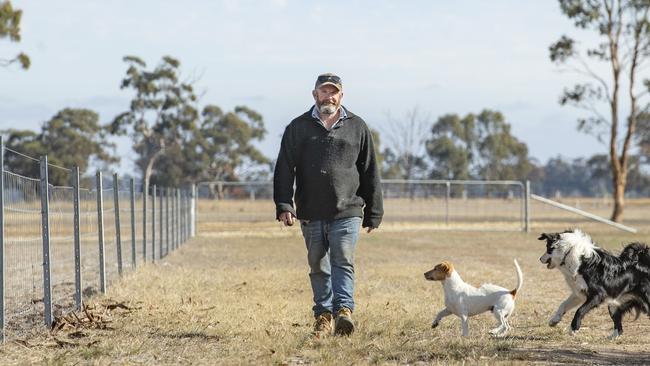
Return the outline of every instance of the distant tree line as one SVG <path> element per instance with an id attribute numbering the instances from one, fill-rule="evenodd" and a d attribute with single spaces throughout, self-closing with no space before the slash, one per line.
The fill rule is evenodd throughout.
<path id="1" fill-rule="evenodd" d="M 215 180 L 270 179 L 270 161 L 254 145 L 254 141 L 261 141 L 266 133 L 263 118 L 259 113 L 245 106 L 236 106 L 233 111 L 224 111 L 214 103 L 200 106 L 194 90 L 194 82 L 181 80 L 179 61 L 166 55 L 157 66 L 149 69 L 144 61 L 134 56 L 127 56 L 123 58 L 127 66 L 126 74 L 121 83 L 121 88 L 132 92 L 132 98 L 128 109 L 106 123 L 101 123 L 99 115 L 92 110 L 67 108 L 60 111 L 43 124 L 40 131 L 13 129 L 2 131 L 8 148 L 33 157 L 48 155 L 50 163 L 65 167 L 79 166 L 81 174 L 87 174 L 90 167 L 107 167 L 120 161 L 110 136 L 127 136 L 131 138 L 136 163 L 141 177 L 148 183 L 169 186 Z M 39 174 L 38 163 L 15 154 L 7 154 L 6 168 L 15 173 L 33 177 Z M 49 179 L 53 185 L 69 185 L 69 175 L 63 170 L 51 169 Z"/>
<path id="2" fill-rule="evenodd" d="M 613 190 L 609 157 L 606 153 L 571 159 L 559 156 L 551 158 L 544 164 L 529 156 L 527 145 L 511 134 L 511 126 L 499 111 L 484 110 L 477 114 L 471 113 L 461 117 L 455 114 L 442 115 L 434 122 L 420 120 L 417 124 L 396 122 L 391 131 L 398 134 L 404 126 L 403 134 L 411 133 L 415 125 L 419 126 L 420 147 L 406 147 L 408 138 L 391 138 L 384 143 L 379 132 L 374 133 L 379 147 L 383 179 L 439 179 L 462 180 L 530 180 L 536 193 L 548 196 L 612 196 Z M 638 153 L 629 157 L 626 193 L 631 197 L 650 196 L 650 119 L 643 119 L 637 134 Z M 413 109 L 400 121 L 411 121 L 417 109 Z"/>

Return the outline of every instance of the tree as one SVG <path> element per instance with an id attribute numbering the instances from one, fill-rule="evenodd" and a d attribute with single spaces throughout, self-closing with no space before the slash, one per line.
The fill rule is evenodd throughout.
<path id="1" fill-rule="evenodd" d="M 600 138 L 604 136 L 608 137 L 610 166 L 613 186 L 614 205 L 611 217 L 613 221 L 621 221 L 624 209 L 624 198 L 629 166 L 629 154 L 636 130 L 639 115 L 648 111 L 649 104 L 644 105 L 640 99 L 650 86 L 650 80 L 640 80 L 643 63 L 650 58 L 650 25 L 648 21 L 650 1 L 646 0 L 558 0 L 562 13 L 572 20 L 577 28 L 596 32 L 601 42 L 583 51 L 578 50 L 573 39 L 565 35 L 549 47 L 551 60 L 585 77 L 587 81 L 564 91 L 560 101 L 561 105 L 571 105 L 585 110 L 587 115 L 578 119 L 578 128 L 583 131 L 594 134 Z M 607 65 L 609 71 L 599 74 L 594 67 L 599 63 Z M 620 118 L 625 105 L 630 109 L 626 118 Z M 600 113 L 604 104 L 608 112 Z M 621 90 L 627 86 L 627 97 Z"/>
<path id="2" fill-rule="evenodd" d="M 529 158 L 527 146 L 511 135 L 511 128 L 499 111 L 484 110 L 477 115 L 471 113 L 461 119 L 458 115 L 451 114 L 440 117 L 432 127 L 430 137 L 425 144 L 427 153 L 433 163 L 430 174 L 431 178 L 446 179 L 472 179 L 501 180 L 524 179 L 534 170 Z"/>
<path id="3" fill-rule="evenodd" d="M 415 107 L 406 113 L 404 117 L 400 119 L 396 119 L 388 115 L 387 140 L 386 147 L 383 152 L 385 163 L 387 166 L 384 171 L 385 176 L 393 178 L 410 179 L 420 178 L 424 175 L 427 167 L 426 165 L 424 143 L 426 139 L 426 132 L 431 124 L 429 116 L 420 114 L 419 108 Z"/>
<path id="4" fill-rule="evenodd" d="M 262 116 L 254 110 L 244 106 L 236 106 L 233 112 L 224 113 L 217 105 L 207 105 L 201 113 L 201 124 L 182 145 L 176 144 L 161 157 L 158 168 L 152 178 L 152 182 L 164 182 L 178 184 L 184 182 L 211 181 L 217 180 L 232 181 L 237 181 L 241 179 L 264 179 L 264 173 L 269 173 L 270 160 L 266 157 L 253 145 L 254 140 L 261 141 L 266 133 Z"/>
<path id="5" fill-rule="evenodd" d="M 650 163 L 650 112 L 648 113 L 640 113 L 638 118 L 637 133 L 635 137 L 639 146 L 642 159 L 642 163 L 646 164 Z"/>
<path id="6" fill-rule="evenodd" d="M 5 146 L 20 153 L 31 157 L 37 159 L 41 156 L 46 154 L 44 147 L 37 132 L 29 130 L 23 130 L 9 129 L 1 132 L 6 136 Z M 34 178 L 38 178 L 40 174 L 39 166 L 38 162 L 13 153 L 5 154 L 5 169 L 14 173 L 24 176 Z"/>
<path id="7" fill-rule="evenodd" d="M 246 175 L 249 169 L 260 164 L 267 164 L 271 162 L 251 143 L 256 140 L 262 141 L 266 133 L 262 116 L 252 109 L 242 106 L 237 106 L 233 112 L 223 113 L 219 107 L 210 104 L 203 109 L 202 114 L 203 121 L 200 129 L 202 137 L 202 149 L 204 153 L 204 157 L 208 162 L 206 169 L 204 170 L 205 178 L 211 180 L 239 180 L 240 175 Z"/>
<path id="8" fill-rule="evenodd" d="M 22 16 L 22 11 L 18 9 L 13 9 L 10 1 L 0 2 L 0 39 L 8 37 L 11 42 L 19 42 L 21 39 L 20 28 L 20 24 Z M 30 59 L 26 54 L 22 52 L 12 59 L 6 59 L 0 58 L 0 66 L 5 67 L 15 62 L 18 62 L 24 70 L 29 68 L 31 63 Z"/>
<path id="9" fill-rule="evenodd" d="M 532 169 L 528 155 L 528 149 L 526 144 L 520 141 L 511 134 L 511 128 L 510 124 L 506 123 L 502 114 L 496 111 L 484 110 L 477 117 L 476 127 L 477 131 L 476 135 L 479 139 L 477 146 L 478 153 L 474 155 L 474 159 L 478 161 L 478 171 L 482 179 L 491 180 L 512 180 L 517 179 L 521 180 L 526 178 Z"/>
<path id="10" fill-rule="evenodd" d="M 114 154 L 114 144 L 107 142 L 105 132 L 99 122 L 99 117 L 96 112 L 85 109 L 73 109 L 67 108 L 60 111 L 42 126 L 40 133 L 23 130 L 8 130 L 7 146 L 11 149 L 36 158 L 43 155 L 48 155 L 48 163 L 67 168 L 78 166 L 82 175 L 86 172 L 92 162 L 107 164 L 115 163 L 119 160 Z M 32 177 L 39 177 L 39 163 L 13 154 L 8 154 L 6 163 L 9 170 L 15 173 Z M 66 170 L 51 168 L 48 175 L 50 184 L 62 186 L 70 184 L 70 174 Z"/>
<path id="11" fill-rule="evenodd" d="M 449 114 L 440 117 L 436 123 L 432 126 L 431 131 L 432 137 L 426 141 L 426 150 L 432 162 L 432 169 L 429 177 L 436 179 L 445 179 L 462 180 L 471 178 L 470 169 L 470 164 L 472 163 L 476 140 L 475 131 L 475 117 L 472 113 L 461 119 L 458 115 L 453 114 Z"/>
<path id="12" fill-rule="evenodd" d="M 591 173 L 584 158 L 580 158 L 569 160 L 560 156 L 554 158 L 550 158 L 544 167 L 544 179 L 542 183 L 542 190 L 546 196 L 554 196 L 560 194 L 564 196 L 577 196 L 592 195 L 591 189 L 598 187 L 598 181 L 592 181 Z"/>
<path id="13" fill-rule="evenodd" d="M 148 184 L 155 164 L 168 148 L 182 145 L 185 139 L 196 130 L 196 123 L 198 119 L 198 113 L 194 105 L 197 99 L 191 82 L 183 82 L 179 80 L 179 61 L 169 56 L 164 56 L 159 64 L 151 71 L 146 71 L 146 63 L 138 57 L 132 56 L 127 56 L 122 59 L 129 65 L 121 85 L 121 89 L 133 89 L 135 94 L 128 111 L 122 113 L 115 118 L 110 126 L 110 133 L 118 135 L 124 135 L 129 134 L 134 143 L 134 150 L 140 155 L 137 164 L 141 171 L 144 182 Z"/>

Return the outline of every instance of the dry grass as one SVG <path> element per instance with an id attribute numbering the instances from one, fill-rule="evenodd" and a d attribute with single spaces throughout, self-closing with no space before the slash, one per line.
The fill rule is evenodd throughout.
<path id="1" fill-rule="evenodd" d="M 612 324 L 603 308 L 589 314 L 579 335 L 571 336 L 565 331 L 570 319 L 566 319 L 556 328 L 549 328 L 545 323 L 567 292 L 559 272 L 546 270 L 538 261 L 544 245 L 535 239 L 541 227 L 534 227 L 535 233 L 464 232 L 432 231 L 426 225 L 390 223 L 375 233 L 362 235 L 357 252 L 357 332 L 351 337 L 327 337 L 316 340 L 311 334 L 311 297 L 304 245 L 298 228 L 283 229 L 274 224 L 202 224 L 202 234 L 168 257 L 161 264 L 145 266 L 112 287 L 106 297 L 94 299 L 94 303 L 104 326 L 65 326 L 55 334 L 40 333 L 29 339 L 10 342 L 0 349 L 0 364 L 256 364 L 290 365 L 307 364 L 515 364 L 548 363 L 615 364 L 647 362 L 650 322 L 647 318 L 625 321 L 625 335 L 616 341 L 606 340 Z M 470 319 L 470 338 L 461 339 L 459 320 L 453 316 L 445 319 L 439 328 L 432 330 L 429 326 L 434 315 L 443 305 L 441 285 L 424 280 L 422 273 L 443 259 L 454 261 L 465 281 L 478 285 L 483 282 L 492 282 L 508 287 L 516 285 L 513 257 L 518 257 L 524 273 L 524 284 L 512 322 L 515 330 L 505 339 L 494 339 L 486 333 L 494 324 L 493 318 L 486 314 Z M 627 235 L 593 226 L 592 234 L 601 245 L 615 250 L 628 241 L 639 240 L 650 242 L 650 234 Z M 124 304 L 128 309 L 107 307 L 111 303 Z M 543 230 L 556 230 L 548 222 Z"/>

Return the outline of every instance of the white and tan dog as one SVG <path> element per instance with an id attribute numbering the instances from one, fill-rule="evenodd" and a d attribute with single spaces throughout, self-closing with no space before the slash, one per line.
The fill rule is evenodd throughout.
<path id="1" fill-rule="evenodd" d="M 523 276 L 517 261 L 514 260 L 517 276 L 517 287 L 511 291 L 499 286 L 491 284 L 484 284 L 476 288 L 464 282 L 452 264 L 446 260 L 424 274 L 426 280 L 441 281 L 445 296 L 445 308 L 437 314 L 432 323 L 432 328 L 437 327 L 441 319 L 452 314 L 460 316 L 462 327 L 462 336 L 468 336 L 468 318 L 487 311 L 492 311 L 498 322 L 498 326 L 489 332 L 495 336 L 504 336 L 511 328 L 507 321 L 514 310 L 516 293 L 522 288 Z"/>

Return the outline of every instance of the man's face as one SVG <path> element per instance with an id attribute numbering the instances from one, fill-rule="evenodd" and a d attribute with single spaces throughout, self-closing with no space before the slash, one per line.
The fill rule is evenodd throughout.
<path id="1" fill-rule="evenodd" d="M 332 85 L 323 85 L 316 89 L 312 92 L 316 105 L 318 109 L 321 114 L 330 115 L 336 113 L 336 112 L 340 106 L 343 93 L 338 89 Z"/>

